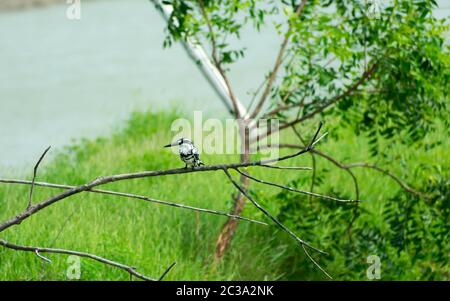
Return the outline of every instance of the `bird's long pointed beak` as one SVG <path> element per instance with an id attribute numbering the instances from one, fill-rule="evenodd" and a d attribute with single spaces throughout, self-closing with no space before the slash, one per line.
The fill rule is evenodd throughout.
<path id="1" fill-rule="evenodd" d="M 170 143 L 164 146 L 165 147 L 170 147 L 174 146 Z"/>

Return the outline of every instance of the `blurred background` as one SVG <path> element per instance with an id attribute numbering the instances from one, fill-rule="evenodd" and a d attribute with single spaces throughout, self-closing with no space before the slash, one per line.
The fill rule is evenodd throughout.
<path id="1" fill-rule="evenodd" d="M 69 143 L 72 139 L 82 137 L 93 137 L 104 134 L 135 110 L 155 110 L 176 108 L 189 114 L 197 108 L 221 118 L 228 115 L 223 106 L 195 65 L 188 57 L 180 45 L 163 50 L 166 23 L 148 0 L 81 0 L 81 20 L 67 20 L 66 15 L 67 5 L 64 1 L 0 0 L 0 168 L 0 176 L 6 168 L 28 166 L 48 144 L 56 147 Z M 271 65 L 279 44 L 279 38 L 270 32 L 258 36 L 251 28 L 242 36 L 249 48 L 247 56 L 232 68 L 231 79 L 244 104 L 249 87 L 256 87 Z"/>
<path id="2" fill-rule="evenodd" d="M 94 137 L 100 134 L 107 134 L 111 127 L 127 117 L 132 110 L 176 108 L 189 112 L 200 109 L 220 117 L 227 115 L 214 93 L 180 45 L 166 49 L 162 47 L 166 23 L 148 0 L 81 0 L 81 20 L 70 20 L 66 18 L 67 1 L 49 0 L 0 0 L 0 176 L 7 169 L 27 166 L 48 144 L 57 147 L 68 143 L 73 139 L 81 137 Z M 251 45 L 245 58 L 239 61 L 231 70 L 231 77 L 237 93 L 245 104 L 248 98 L 242 96 L 249 92 L 248 87 L 256 87 L 272 62 L 280 42 L 275 33 L 269 31 L 259 34 L 250 29 L 242 35 L 246 45 Z M 438 0 L 439 7 L 434 14 L 439 17 L 450 16 L 450 0 Z"/>
<path id="3" fill-rule="evenodd" d="M 227 117 L 227 112 L 212 89 L 180 45 L 163 49 L 166 23 L 148 0 L 81 0 L 81 20 L 70 20 L 65 16 L 68 5 L 65 0 L 0 0 L 0 177 L 31 177 L 32 167 L 45 148 L 51 144 L 52 149 L 39 171 L 39 180 L 58 183 L 82 184 L 98 176 L 134 171 L 179 167 L 179 158 L 159 147 L 170 142 L 170 124 L 177 116 L 174 109 L 191 118 L 193 110 L 202 110 L 206 116 Z M 137 266 L 150 275 L 157 275 L 175 259 L 179 263 L 167 278 L 176 280 L 291 279 L 323 279 L 323 275 L 315 269 L 290 238 L 271 227 L 261 227 L 243 223 L 233 241 L 233 247 L 223 264 L 217 268 L 210 264 L 216 238 L 224 222 L 223 218 L 174 208 L 86 193 L 57 204 L 31 218 L 19 227 L 12 227 L 1 236 L 16 243 L 90 251 Z M 342 247 L 334 244 L 344 236 L 345 222 L 349 221 L 350 209 L 320 201 L 316 211 L 298 206 L 298 199 L 274 189 L 255 185 L 260 203 L 279 217 L 292 212 L 301 212 L 289 222 L 308 239 L 318 239 L 331 253 L 327 266 L 338 279 L 365 279 L 366 255 L 384 253 L 388 279 L 450 279 L 448 263 L 438 267 L 428 246 L 444 252 L 440 243 L 427 243 L 426 239 L 446 240 L 448 220 L 434 227 L 441 232 L 426 232 L 416 246 L 425 246 L 419 253 L 427 257 L 422 266 L 415 264 L 416 255 L 410 246 L 395 237 L 394 242 L 399 249 L 406 246 L 402 255 L 384 241 L 387 233 L 400 233 L 407 209 L 397 208 L 398 218 L 387 226 L 382 223 L 382 212 L 388 212 L 390 204 L 417 204 L 417 221 L 425 214 L 425 203 L 400 193 L 398 184 L 379 173 L 358 169 L 355 174 L 361 177 L 361 196 L 368 201 L 363 216 L 358 219 L 361 238 Z M 112 184 L 113 189 L 227 212 L 232 205 L 231 193 L 235 192 L 231 185 L 225 186 L 222 174 L 206 174 L 126 181 Z M 256 88 L 272 65 L 280 44 L 279 37 L 270 29 L 258 34 L 249 26 L 242 36 L 248 54 L 231 67 L 230 79 L 243 104 L 250 102 L 252 89 Z M 442 126 L 431 137 L 431 141 L 443 141 L 442 145 L 427 152 L 402 146 L 392 149 L 396 161 L 385 166 L 414 186 L 423 187 L 432 176 L 421 176 L 420 172 L 433 163 L 442 183 L 449 183 L 442 171 L 449 166 L 447 133 Z M 66 259 L 55 255 L 51 266 L 30 254 L 0 250 L 0 279 L 22 279 L 44 280 L 65 279 Z M 350 129 L 337 129 L 342 140 L 323 143 L 323 150 L 337 155 L 341 162 L 372 160 L 366 137 L 357 137 Z M 351 198 L 354 184 L 347 174 L 330 163 L 321 161 L 317 180 L 321 184 L 316 191 Z M 25 208 L 29 187 L 2 185 L 0 189 L 0 221 L 13 216 Z M 129 280 L 127 273 L 85 261 L 81 279 Z M 309 187 L 310 175 L 273 171 L 277 182 Z M 450 0 L 438 0 L 439 8 L 433 12 L 439 18 L 450 16 Z M 237 158 L 205 156 L 208 163 L 236 162 Z M 243 215 L 258 219 L 264 218 L 260 212 L 248 205 Z M 34 196 L 36 201 L 52 195 L 50 190 L 36 189 Z M 293 159 L 292 165 L 310 166 L 310 157 Z M 188 195 L 179 184 L 186 180 L 190 183 Z M 439 219 L 427 212 L 430 223 Z M 256 175 L 266 176 L 265 171 L 257 170 Z M 420 224 L 417 229 L 429 229 Z"/>

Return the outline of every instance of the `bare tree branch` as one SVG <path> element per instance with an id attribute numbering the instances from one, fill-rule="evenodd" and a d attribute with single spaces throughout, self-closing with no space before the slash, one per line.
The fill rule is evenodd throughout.
<path id="1" fill-rule="evenodd" d="M 297 103 L 291 103 L 293 104 L 281 105 L 276 107 L 262 116 L 261 118 L 264 119 L 270 117 L 272 117 L 278 113 L 282 111 L 288 110 L 302 105 Z"/>
<path id="2" fill-rule="evenodd" d="M 386 169 L 384 169 L 376 165 L 364 162 L 353 163 L 345 164 L 340 163 L 336 160 L 330 156 L 320 151 L 313 149 L 311 152 L 325 158 L 333 163 L 339 167 L 343 169 L 348 169 L 360 167 L 370 168 L 380 172 L 386 175 L 391 178 L 398 183 L 401 188 L 405 191 L 416 196 L 425 198 L 426 199 L 430 199 L 432 196 L 417 190 L 413 188 L 404 181 L 399 177 L 393 173 Z M 303 149 L 303 146 L 294 144 L 280 144 L 276 145 L 272 145 L 271 147 L 276 147 L 298 149 Z M 358 192 L 359 194 L 359 187 Z"/>
<path id="3" fill-rule="evenodd" d="M 310 189 L 311 193 L 314 193 L 314 189 L 316 180 L 317 166 L 316 159 L 313 153 L 311 153 L 312 164 L 313 168 L 313 173 L 312 173 Z M 310 194 L 309 200 L 311 201 L 313 196 L 311 195 Z M 360 199 L 358 198 L 357 198 L 355 199 Z"/>
<path id="4" fill-rule="evenodd" d="M 359 80 L 351 86 L 343 93 L 335 97 L 325 104 L 313 111 L 298 119 L 292 121 L 280 126 L 280 130 L 284 129 L 296 124 L 304 121 L 311 118 L 316 115 L 320 113 L 332 105 L 336 103 L 346 97 L 350 95 L 357 90 L 359 86 L 365 82 L 372 74 L 375 70 L 377 65 L 375 62 L 369 69 L 365 71 Z"/>
<path id="5" fill-rule="evenodd" d="M 235 170 L 246 177 L 254 181 L 258 182 L 262 184 L 278 187 L 287 190 L 298 193 L 316 197 L 324 199 L 332 200 L 337 202 L 346 203 L 355 203 L 362 202 L 359 200 L 349 200 L 341 199 L 329 196 L 319 194 L 307 191 L 305 191 L 293 188 L 283 185 L 259 179 L 252 176 L 243 172 L 236 168 Z"/>
<path id="6" fill-rule="evenodd" d="M 220 71 L 214 65 L 202 46 L 192 39 L 180 40 L 183 47 L 186 51 L 188 55 L 196 65 L 222 101 L 230 113 L 234 115 L 233 101 L 230 97 L 229 83 L 227 83 Z M 162 17 L 168 22 L 173 11 L 172 5 L 166 2 L 159 0 L 150 0 L 155 6 L 158 12 L 160 12 Z M 245 116 L 247 113 L 244 105 L 243 105 L 236 96 L 235 99 L 236 103 L 241 116 Z"/>
<path id="7" fill-rule="evenodd" d="M 334 279 L 333 278 L 330 274 L 327 273 L 325 269 L 320 266 L 313 258 L 309 253 L 303 244 L 302 247 L 305 253 L 310 260 L 311 261 L 330 279 Z"/>
<path id="8" fill-rule="evenodd" d="M 263 164 L 258 166 L 265 167 L 275 169 L 280 169 L 287 170 L 285 169 L 294 170 L 313 170 L 313 168 L 309 167 L 303 167 L 287 166 L 283 166 L 269 165 Z"/>
<path id="9" fill-rule="evenodd" d="M 355 197 L 358 201 L 359 199 L 359 187 L 357 179 L 354 174 L 350 169 L 346 168 L 343 167 L 342 164 L 331 158 L 326 158 L 328 159 L 333 163 L 340 168 L 344 170 L 350 175 L 353 180 L 355 189 Z M 319 152 L 314 149 L 310 153 L 312 158 L 313 164 L 313 175 L 311 185 L 311 192 L 314 192 L 313 189 L 315 183 L 316 165 L 316 159 L 314 155 L 317 154 L 321 155 L 322 153 Z M 306 143 L 302 136 L 298 131 L 295 126 L 291 126 L 294 132 L 301 142 L 305 145 L 306 145 Z"/>
<path id="10" fill-rule="evenodd" d="M 274 131 L 272 129 L 259 135 L 259 134 L 250 141 L 252 143 L 268 136 L 278 131 L 280 131 L 293 126 L 304 121 L 313 117 L 322 112 L 329 107 L 335 104 L 346 97 L 352 95 L 359 87 L 361 85 L 368 79 L 369 79 L 376 69 L 378 63 L 374 63 L 370 68 L 363 73 L 359 80 L 352 85 L 344 92 L 334 97 L 326 103 L 313 111 L 301 117 L 285 123 L 280 126 L 279 128 Z"/>
<path id="11" fill-rule="evenodd" d="M 86 191 L 87 192 L 96 193 L 119 196 L 130 198 L 138 199 L 159 204 L 185 209 L 217 215 L 221 215 L 226 216 L 230 218 L 243 220 L 263 225 L 267 225 L 267 223 L 236 215 L 230 214 L 225 212 L 186 205 L 178 203 L 160 200 L 140 195 L 133 194 L 99 189 L 91 189 Z M 34 185 L 43 187 L 65 189 L 72 189 L 76 187 L 76 186 L 56 184 L 43 182 L 35 182 Z M 26 180 L 6 179 L 0 179 L 0 183 L 11 184 L 21 184 L 28 185 L 32 183 Z"/>
<path id="12" fill-rule="evenodd" d="M 223 168 L 224 172 L 228 178 L 232 183 L 253 205 L 267 216 L 280 228 L 300 243 L 304 250 L 306 251 L 304 247 L 306 246 L 322 254 L 328 254 L 323 251 L 309 244 L 304 241 L 288 228 L 283 224 L 275 217 L 271 214 L 264 208 L 257 203 L 248 193 L 248 192 L 237 183 L 230 174 L 227 168 Z M 321 140 L 326 134 L 318 137 L 320 131 L 323 124 L 321 122 L 311 141 L 306 147 L 297 153 L 292 155 L 281 157 L 281 159 L 291 158 L 297 155 L 305 153 L 312 150 L 317 142 Z M 323 272 L 329 277 L 331 276 L 306 252 L 309 259 Z M 232 169 L 234 169 L 243 175 L 252 179 L 256 179 L 252 177 L 244 174 L 239 171 L 237 167 Z M 280 158 L 276 159 L 270 160 L 275 162 L 280 160 Z M 269 184 L 268 182 L 264 182 L 264 184 Z"/>
<path id="13" fill-rule="evenodd" d="M 34 167 L 33 172 L 33 177 L 30 190 L 29 199 L 27 207 L 28 210 L 32 205 L 32 197 L 34 188 L 34 184 L 37 173 L 38 168 L 40 164 L 44 157 L 51 147 L 50 145 L 42 154 L 37 162 Z"/>
<path id="14" fill-rule="evenodd" d="M 217 52 L 217 48 L 214 31 L 204 6 L 203 0 L 199 0 L 199 6 L 204 19 L 205 19 L 211 39 L 212 57 L 215 66 L 219 72 L 223 79 L 227 87 L 230 99 L 232 103 L 235 116 L 236 120 L 245 116 L 241 116 L 242 113 L 238 105 L 238 102 L 233 90 L 230 82 L 225 72 L 222 67 L 221 62 L 218 56 Z"/>
<path id="15" fill-rule="evenodd" d="M 311 180 L 310 190 L 313 194 L 314 193 L 314 189 L 316 178 L 316 171 L 317 173 L 316 166 L 317 166 L 316 159 L 313 153 L 311 151 L 311 155 L 313 170 L 313 172 Z M 297 130 L 295 126 L 292 126 L 292 128 L 295 134 L 301 142 L 305 145 L 306 143 L 302 136 Z M 310 202 L 311 201 L 313 196 L 311 195 L 309 198 Z M 359 197 L 355 198 L 358 199 L 359 199 Z"/>
<path id="16" fill-rule="evenodd" d="M 156 279 L 150 278 L 136 271 L 135 267 L 128 266 L 121 263 L 92 254 L 83 252 L 68 250 L 64 249 L 48 248 L 39 247 L 25 246 L 15 244 L 7 242 L 6 240 L 0 239 L 0 246 L 18 251 L 22 251 L 33 252 L 39 257 L 47 262 L 51 262 L 49 259 L 42 256 L 38 253 L 51 253 L 71 255 L 88 258 L 102 263 L 108 265 L 116 267 L 120 269 L 124 270 L 130 274 L 140 279 L 150 281 L 156 281 Z M 173 263 L 161 276 L 159 279 L 160 280 L 168 273 L 175 263 Z"/>
<path id="17" fill-rule="evenodd" d="M 348 173 L 352 179 L 354 184 L 355 194 L 357 199 L 359 199 L 359 185 L 356 177 L 352 171 L 346 166 L 336 160 L 330 156 L 325 154 L 322 152 L 317 150 L 313 150 L 312 154 L 316 154 L 324 158 L 333 163 L 333 164 L 341 169 L 342 169 Z"/>
<path id="18" fill-rule="evenodd" d="M 358 181 L 355 175 L 350 169 L 346 168 L 341 164 L 332 158 L 329 158 L 331 162 L 348 173 L 352 179 L 354 184 L 355 192 L 356 199 L 359 200 L 359 188 Z M 347 232 L 350 240 L 351 238 L 351 231 L 354 223 L 357 217 L 358 210 L 359 208 L 357 203 L 353 208 L 352 213 L 353 216 L 347 228 Z M 315 192 L 313 190 L 315 183 L 315 176 L 317 171 L 316 168 L 316 160 L 315 155 L 320 152 L 315 153 L 315 149 L 310 152 L 313 163 L 313 174 L 311 184 L 311 189 L 310 187 L 311 192 Z M 306 142 L 303 138 L 301 134 L 297 130 L 295 126 L 292 126 L 293 131 L 301 142 L 306 146 Z M 310 201 L 311 199 L 313 197 L 310 197 Z"/>
<path id="19" fill-rule="evenodd" d="M 174 261 L 170 266 L 166 268 L 166 269 L 163 273 L 159 278 L 158 281 L 162 281 L 164 278 L 169 272 L 176 264 L 176 261 Z"/>
<path id="20" fill-rule="evenodd" d="M 299 242 L 302 247 L 306 246 L 314 250 L 319 253 L 323 254 L 327 254 L 327 253 L 311 245 L 303 240 L 299 237 L 283 224 L 276 218 L 265 209 L 261 206 L 242 188 L 232 177 L 227 169 L 223 170 L 229 179 L 232 183 L 253 205 L 267 216 L 280 228 L 287 233 L 292 237 L 298 242 Z M 329 276 L 317 263 L 315 260 L 310 260 L 317 266 L 318 266 L 321 271 L 325 272 L 326 275 Z M 312 258 L 307 254 L 310 259 Z"/>
<path id="21" fill-rule="evenodd" d="M 37 249 L 36 248 L 35 253 L 36 255 L 43 260 L 49 263 L 51 263 L 51 260 L 39 254 L 39 250 Z"/>
<path id="22" fill-rule="evenodd" d="M 280 104 L 270 111 L 264 114 L 261 118 L 261 119 L 273 117 L 277 114 L 281 112 L 286 111 L 293 108 L 300 107 L 304 106 L 305 102 L 305 98 L 304 98 L 298 103 L 285 104 L 288 98 L 296 92 L 300 86 L 306 83 L 308 83 L 313 79 L 311 78 L 307 78 L 298 83 L 294 88 L 290 90 L 286 93 L 282 99 Z M 326 67 L 334 61 L 334 60 L 338 57 L 334 56 L 326 62 L 323 67 L 324 68 Z"/>
<path id="23" fill-rule="evenodd" d="M 263 93 L 253 112 L 250 114 L 250 119 L 257 117 L 263 106 L 270 92 L 274 82 L 277 74 L 281 65 L 282 59 L 286 50 L 291 34 L 292 24 L 290 23 L 279 51 L 272 71 Z M 299 17 L 304 8 L 307 0 L 302 0 L 298 6 L 295 13 Z"/>
<path id="24" fill-rule="evenodd" d="M 253 203 L 255 207 L 261 211 L 279 226 L 282 230 L 286 232 L 290 235 L 301 244 L 305 245 L 314 250 L 322 254 L 327 254 L 327 253 L 317 248 L 310 245 L 304 241 L 287 228 L 265 209 L 261 206 L 242 188 L 232 177 L 227 169 L 223 169 L 223 170 L 229 179 L 236 188 L 249 200 Z"/>
<path id="25" fill-rule="evenodd" d="M 391 178 L 400 185 L 403 189 L 411 194 L 428 199 L 432 197 L 431 196 L 424 193 L 416 190 L 411 187 L 405 182 L 402 180 L 396 175 L 390 172 L 389 170 L 381 168 L 376 165 L 363 162 L 358 162 L 360 163 L 351 163 L 346 165 L 346 167 L 350 169 L 350 168 L 363 167 L 373 169 L 378 171 L 390 177 Z"/>

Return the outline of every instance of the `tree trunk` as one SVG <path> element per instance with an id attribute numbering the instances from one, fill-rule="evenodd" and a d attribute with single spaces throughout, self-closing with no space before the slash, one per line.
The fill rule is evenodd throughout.
<path id="1" fill-rule="evenodd" d="M 223 226 L 216 243 L 215 259 L 218 261 L 222 258 L 229 246 L 231 242 L 233 236 L 237 228 L 239 220 L 235 219 L 229 218 Z M 233 210 L 232 209 L 232 214 L 236 215 L 240 215 L 243 210 L 246 200 L 244 195 L 239 192 L 234 198 L 235 202 Z M 240 180 L 242 187 L 247 190 L 249 182 L 247 177 L 241 176 Z"/>
<path id="2" fill-rule="evenodd" d="M 237 228 L 239 220 L 235 219 L 229 218 L 222 228 L 217 240 L 216 245 L 215 257 L 216 261 L 220 261 L 223 256 L 230 245 L 232 239 Z M 242 163 L 248 161 L 250 156 L 249 151 L 249 131 L 247 123 L 244 122 L 240 124 L 239 130 L 240 134 L 241 142 L 243 142 L 242 153 L 240 157 L 240 162 Z M 246 198 L 242 193 L 239 192 L 233 197 L 235 201 L 233 210 L 230 212 L 234 215 L 240 215 L 244 209 Z M 247 190 L 249 185 L 249 179 L 241 174 L 240 183 L 244 190 Z"/>

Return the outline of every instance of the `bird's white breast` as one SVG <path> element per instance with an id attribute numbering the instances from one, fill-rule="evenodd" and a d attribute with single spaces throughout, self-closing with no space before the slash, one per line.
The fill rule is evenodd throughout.
<path id="1" fill-rule="evenodd" d="M 194 146 L 190 144 L 182 144 L 179 149 L 179 153 L 184 155 L 196 153 L 194 151 L 193 153 Z"/>

